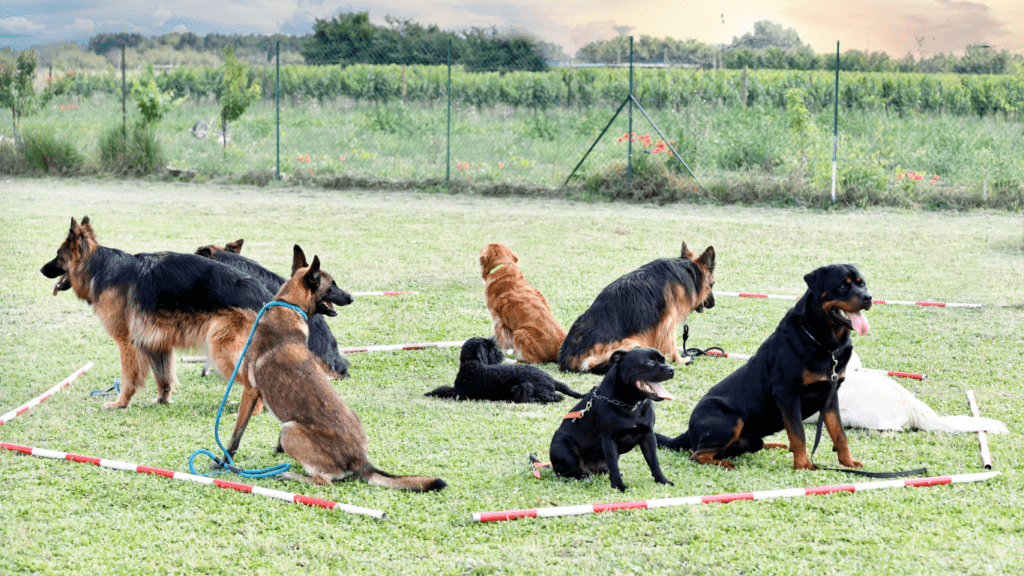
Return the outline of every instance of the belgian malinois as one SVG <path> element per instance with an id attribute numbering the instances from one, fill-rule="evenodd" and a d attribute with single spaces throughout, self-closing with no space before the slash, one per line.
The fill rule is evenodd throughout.
<path id="1" fill-rule="evenodd" d="M 277 448 L 299 462 L 308 476 L 292 472 L 281 473 L 277 478 L 325 485 L 336 479 L 357 476 L 371 485 L 419 491 L 442 490 L 447 484 L 439 478 L 420 476 L 393 476 L 376 468 L 368 458 L 368 438 L 359 418 L 345 403 L 331 385 L 331 379 L 306 344 L 309 329 L 306 321 L 296 310 L 283 306 L 271 306 L 257 324 L 240 370 L 243 379 L 252 385 L 243 391 L 232 448 L 237 449 L 237 443 L 254 406 L 261 399 L 283 424 Z M 330 275 L 321 270 L 318 256 L 309 265 L 301 248 L 296 245 L 293 254 L 292 275 L 276 294 L 275 300 L 292 306 L 309 316 L 322 308 L 331 308 L 336 286 Z"/>

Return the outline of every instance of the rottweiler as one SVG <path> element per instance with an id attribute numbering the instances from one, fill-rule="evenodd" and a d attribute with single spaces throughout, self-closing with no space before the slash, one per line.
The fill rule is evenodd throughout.
<path id="1" fill-rule="evenodd" d="M 763 343 L 750 360 L 712 387 L 696 405 L 690 417 L 688 430 L 674 439 L 657 434 L 658 446 L 678 450 L 690 450 L 692 461 L 732 468 L 733 464 L 726 459 L 767 448 L 789 449 L 793 454 L 795 469 L 816 470 L 807 453 L 803 418 L 820 411 L 840 464 L 856 469 L 863 465 L 852 457 L 840 418 L 836 391 L 844 380 L 846 367 L 853 350 L 850 332 L 866 335 L 870 327 L 862 312 L 871 308 L 872 299 L 861 274 L 852 263 L 820 267 L 804 276 L 808 289 L 792 309 L 787 312 L 774 332 Z M 763 438 L 785 428 L 790 445 L 764 443 Z"/>
<path id="2" fill-rule="evenodd" d="M 654 432 L 655 416 L 653 402 L 673 398 L 661 384 L 674 376 L 674 369 L 667 364 L 663 355 L 655 349 L 642 347 L 629 350 L 615 350 L 609 358 L 610 368 L 599 385 L 586 394 L 564 418 L 551 440 L 550 455 L 552 468 L 559 476 L 580 479 L 608 471 L 612 487 L 622 491 L 626 489 L 618 465 L 619 455 L 639 446 L 656 482 L 673 485 L 664 475 L 659 466 Z"/>

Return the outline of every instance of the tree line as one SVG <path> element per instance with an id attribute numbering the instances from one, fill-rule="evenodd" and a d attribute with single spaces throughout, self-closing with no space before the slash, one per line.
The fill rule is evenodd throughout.
<path id="1" fill-rule="evenodd" d="M 797 70 L 834 70 L 836 66 L 836 53 L 818 54 L 800 40 L 796 31 L 769 21 L 755 22 L 753 32 L 734 38 L 730 44 L 715 46 L 691 39 L 681 40 L 643 36 L 633 40 L 633 62 L 702 68 Z M 887 53 L 850 50 L 840 53 L 839 70 L 854 72 L 885 72 L 983 74 L 1012 74 L 1024 69 L 1024 56 L 1010 54 L 1007 50 L 997 51 L 989 45 L 967 45 L 964 56 L 940 53 L 927 56 L 922 52 L 917 59 L 910 53 L 899 59 L 892 59 Z M 576 55 L 577 61 L 592 63 L 628 63 L 630 49 L 628 37 L 621 36 L 612 40 L 592 42 L 580 48 Z"/>

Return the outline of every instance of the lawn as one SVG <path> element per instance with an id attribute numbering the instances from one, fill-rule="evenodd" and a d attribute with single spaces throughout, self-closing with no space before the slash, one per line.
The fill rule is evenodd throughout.
<path id="1" fill-rule="evenodd" d="M 1024 483 L 1016 474 L 1023 463 L 1021 361 L 1024 346 L 1024 224 L 1019 213 L 983 211 L 814 210 L 678 205 L 656 206 L 490 198 L 440 193 L 337 191 L 295 187 L 257 188 L 129 181 L 6 179 L 0 187 L 0 414 L 35 397 L 89 361 L 95 367 L 53 397 L 0 427 L 0 441 L 188 472 L 188 456 L 200 448 L 216 449 L 213 424 L 226 381 L 200 376 L 201 364 L 177 364 L 180 383 L 171 405 L 155 406 L 152 380 L 125 411 L 105 412 L 89 391 L 108 388 L 120 371 L 117 349 L 88 305 L 67 292 L 51 295 L 53 283 L 38 272 L 66 235 L 69 218 L 89 215 L 102 243 L 131 252 L 178 251 L 245 238 L 244 254 L 285 273 L 296 242 L 349 291 L 418 290 L 419 295 L 361 298 L 328 321 L 341 346 L 459 340 L 491 333 L 476 256 L 484 244 L 501 241 L 516 250 L 528 280 L 546 296 L 560 322 L 567 328 L 609 281 L 655 258 L 677 255 L 682 240 L 697 250 L 713 244 L 717 252 L 716 290 L 800 295 L 805 273 L 828 262 L 856 262 L 876 299 L 981 303 L 981 310 L 878 305 L 867 313 L 873 330 L 854 344 L 867 367 L 928 374 L 925 381 L 900 381 L 940 414 L 967 414 L 965 390 L 974 390 L 983 415 L 1004 421 L 1012 433 L 989 437 L 997 478 L 981 483 L 484 523 L 470 521 L 475 512 L 827 485 L 861 480 L 838 472 L 797 472 L 788 453 L 772 450 L 738 458 L 735 471 L 693 464 L 683 455 L 661 452 L 662 468 L 675 486 L 655 484 L 637 450 L 621 457 L 627 493 L 612 490 L 605 475 L 583 483 L 530 475 L 527 454 L 546 456 L 551 435 L 572 403 L 531 406 L 487 402 L 455 403 L 422 395 L 455 379 L 458 349 L 350 354 L 352 377 L 334 385 L 369 431 L 371 460 L 388 473 L 438 475 L 450 485 L 439 493 L 409 494 L 347 481 L 321 487 L 225 475 L 221 478 L 382 510 L 389 518 L 379 520 L 154 476 L 1 451 L 0 456 L 0 566 L 14 574 L 357 573 L 422 574 L 1018 574 L 1024 571 Z M 850 430 L 852 454 L 874 472 L 927 466 L 929 476 L 981 472 L 977 435 Z M 720 297 L 715 308 L 690 317 L 690 345 L 750 354 L 771 331 L 789 306 L 784 301 Z M 682 430 L 698 397 L 738 365 L 733 360 L 705 358 L 679 370 L 667 386 L 677 399 L 657 405 L 657 430 L 674 435 Z M 280 425 L 268 412 L 252 420 L 236 461 L 250 469 L 290 461 L 272 452 Z M 542 367 L 580 392 L 598 383 L 595 376 L 562 374 L 547 364 Z M 836 465 L 826 438 L 815 461 Z"/>

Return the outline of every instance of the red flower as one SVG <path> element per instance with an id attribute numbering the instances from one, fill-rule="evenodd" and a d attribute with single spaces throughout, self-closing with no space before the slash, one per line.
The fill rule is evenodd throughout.
<path id="1" fill-rule="evenodd" d="M 498 164 L 498 168 L 501 169 L 505 168 L 504 167 L 504 164 L 499 162 Z"/>

